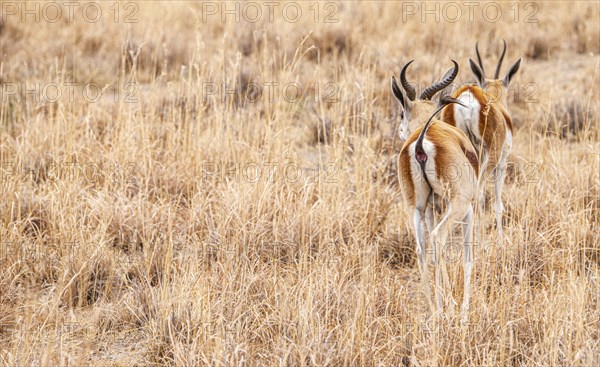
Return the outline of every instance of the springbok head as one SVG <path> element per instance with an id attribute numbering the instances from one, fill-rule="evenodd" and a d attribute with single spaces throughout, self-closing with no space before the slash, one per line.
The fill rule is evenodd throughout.
<path id="1" fill-rule="evenodd" d="M 507 74 L 501 80 L 499 77 L 502 63 L 507 49 L 506 43 L 503 39 L 504 46 L 495 71 L 494 78 L 486 78 L 482 61 L 478 48 L 478 43 L 476 43 L 476 52 L 478 61 L 478 65 L 471 59 L 469 59 L 470 66 L 479 86 L 497 101 L 499 101 L 505 106 L 507 106 L 507 95 L 511 80 L 518 70 L 522 59 L 520 57 L 510 68 Z"/>
<path id="2" fill-rule="evenodd" d="M 402 67 L 400 75 L 400 80 L 402 88 L 398 85 L 394 76 L 391 79 L 391 87 L 393 95 L 402 107 L 400 118 L 401 118 L 399 130 L 400 139 L 407 140 L 410 133 L 422 125 L 433 112 L 442 105 L 441 98 L 434 102 L 432 101 L 432 97 L 447 87 L 453 82 L 457 75 L 459 70 L 458 65 L 453 59 L 452 62 L 455 65 L 446 72 L 440 81 L 434 83 L 423 91 L 417 99 L 416 96 L 416 89 L 406 80 L 406 71 L 408 67 L 414 60 L 411 60 Z"/>

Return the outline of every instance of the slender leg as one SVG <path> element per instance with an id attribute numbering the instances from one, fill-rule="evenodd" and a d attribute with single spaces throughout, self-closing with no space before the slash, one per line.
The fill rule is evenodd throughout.
<path id="1" fill-rule="evenodd" d="M 446 262 L 446 255 L 454 249 L 448 248 L 446 243 L 442 243 L 438 245 L 442 248 L 435 248 L 435 249 L 439 255 L 438 259 L 439 261 L 439 266 L 441 270 L 442 275 L 445 289 L 450 290 L 451 288 L 450 282 L 447 269 Z M 435 227 L 433 216 L 433 209 L 429 207 L 427 212 L 426 210 L 426 220 L 429 220 L 428 216 L 431 216 L 431 224 L 428 223 L 428 229 L 430 234 Z M 451 301 L 455 307 L 456 303 L 451 296 Z"/>
<path id="2" fill-rule="evenodd" d="M 503 231 L 502 218 L 504 207 L 502 201 L 502 192 L 507 163 L 507 157 L 508 153 L 507 149 L 503 149 L 500 161 L 496 168 L 495 183 L 495 201 L 494 206 L 496 217 L 497 227 L 499 239 L 501 242 L 503 238 Z"/>
<path id="3" fill-rule="evenodd" d="M 479 206 L 483 212 L 485 209 L 485 185 L 482 185 L 479 196 Z"/>
<path id="4" fill-rule="evenodd" d="M 453 213 L 453 208 L 452 203 L 449 203 L 446 213 L 431 234 L 432 245 L 434 246 L 433 259 L 435 267 L 435 288 L 437 312 L 440 312 L 442 308 L 443 294 L 443 290 L 441 286 L 443 268 L 439 263 L 443 263 L 443 256 L 442 251 L 447 235 L 447 224 L 449 219 Z M 445 278 L 448 276 L 445 273 Z"/>
<path id="5" fill-rule="evenodd" d="M 432 232 L 434 228 L 436 223 L 435 224 L 433 209 L 431 206 L 427 206 L 425 214 L 425 218 L 427 226 L 428 233 L 430 233 Z"/>
<path id="6" fill-rule="evenodd" d="M 416 251 L 419 258 L 418 266 L 420 271 L 423 290 L 431 307 L 432 305 L 431 295 L 429 289 L 429 282 L 427 264 L 427 247 L 425 238 L 423 218 L 423 209 L 416 208 L 414 214 L 414 223 L 417 242 L 417 246 Z"/>
<path id="7" fill-rule="evenodd" d="M 442 219 L 431 234 L 432 240 L 436 247 L 434 254 L 434 261 L 436 269 L 436 296 L 438 305 L 438 309 L 441 309 L 443 295 L 443 291 L 441 287 L 441 270 L 438 266 L 438 261 L 443 262 L 441 255 L 440 249 L 446 242 L 449 233 L 454 227 L 456 222 L 461 221 L 465 216 L 468 210 L 471 206 L 470 201 L 465 198 L 457 197 L 454 201 L 449 203 L 447 210 Z"/>
<path id="8" fill-rule="evenodd" d="M 445 258 L 446 254 L 446 250 L 451 251 L 454 250 L 446 248 L 448 244 L 444 242 L 441 242 L 437 245 L 440 247 L 439 258 L 439 266 L 438 273 L 441 273 L 443 281 L 444 288 L 443 289 L 448 292 L 448 300 L 452 306 L 448 310 L 450 315 L 453 316 L 454 314 L 454 308 L 456 307 L 457 303 L 454 298 L 452 294 L 452 290 L 447 269 L 446 260 Z"/>
<path id="9" fill-rule="evenodd" d="M 419 257 L 419 265 L 423 265 L 426 261 L 426 246 L 424 229 L 423 220 L 423 210 L 416 208 L 414 214 L 414 223 L 415 231 L 416 235 L 417 245 L 416 251 Z"/>
<path id="10" fill-rule="evenodd" d="M 461 309 L 462 321 L 466 323 L 469 308 L 470 292 L 470 286 L 472 273 L 473 259 L 473 207 L 469 205 L 466 216 L 465 216 L 463 225 L 464 245 L 464 290 L 463 303 Z"/>
<path id="11" fill-rule="evenodd" d="M 440 268 L 442 273 L 444 285 L 445 289 L 449 291 L 450 299 L 448 300 L 452 303 L 453 307 L 457 305 L 457 303 L 454 298 L 452 294 L 452 290 L 451 283 L 449 279 L 446 262 L 446 255 L 451 253 L 454 249 L 448 247 L 448 243 L 443 243 L 439 244 L 442 246 L 442 250 L 440 253 Z"/>
<path id="12" fill-rule="evenodd" d="M 439 254 L 440 266 L 442 270 L 444 285 L 446 289 L 450 289 L 450 283 L 446 267 L 444 260 L 443 247 L 442 250 L 434 247 L 434 251 Z M 428 206 L 426 210 L 426 220 L 428 231 L 431 234 L 437 223 L 435 221 L 433 209 L 432 207 Z M 436 270 L 436 274 L 438 273 Z"/>
<path id="13" fill-rule="evenodd" d="M 489 162 L 489 155 L 484 152 L 481 159 L 481 163 L 479 171 L 480 172 L 477 189 L 479 193 L 479 207 L 482 212 L 485 208 L 485 193 L 487 184 L 488 174 L 487 170 Z"/>

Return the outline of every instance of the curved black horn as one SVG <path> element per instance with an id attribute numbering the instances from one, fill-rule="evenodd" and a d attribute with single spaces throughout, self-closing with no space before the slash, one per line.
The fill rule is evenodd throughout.
<path id="1" fill-rule="evenodd" d="M 478 42 L 476 42 L 476 52 L 479 65 L 483 73 L 485 74 L 483 65 L 482 61 L 478 48 Z"/>
<path id="2" fill-rule="evenodd" d="M 495 73 L 494 79 L 498 79 L 501 67 L 502 62 L 505 55 L 506 49 L 507 48 L 505 40 L 503 40 L 504 45 L 502 53 L 498 62 L 498 64 Z"/>
<path id="3" fill-rule="evenodd" d="M 408 67 L 414 60 L 411 60 L 403 66 L 403 67 L 400 74 L 400 80 L 403 87 L 409 100 L 414 101 L 416 96 L 416 92 L 413 86 L 406 80 L 406 76 L 405 74 Z"/>
<path id="4" fill-rule="evenodd" d="M 435 83 L 423 91 L 418 99 L 424 100 L 428 100 L 432 98 L 436 93 L 450 85 L 453 82 L 457 75 L 459 70 L 458 65 L 455 60 L 451 60 L 454 65 L 453 69 L 449 70 L 439 82 Z"/>

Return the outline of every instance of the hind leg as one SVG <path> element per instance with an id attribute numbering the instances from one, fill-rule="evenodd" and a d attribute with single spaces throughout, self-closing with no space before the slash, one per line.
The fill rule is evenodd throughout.
<path id="1" fill-rule="evenodd" d="M 448 249 L 442 244 L 442 248 L 438 250 L 439 252 L 439 262 L 442 273 L 444 285 L 445 289 L 450 289 L 450 282 L 446 266 L 445 260 L 446 260 L 445 256 L 447 252 L 446 250 L 451 250 L 453 249 Z M 428 207 L 426 211 L 426 216 L 427 226 L 430 234 L 435 228 L 437 224 L 434 219 L 434 212 L 432 207 Z M 436 251 L 435 247 L 433 251 Z"/>
<path id="2" fill-rule="evenodd" d="M 477 191 L 479 194 L 478 201 L 480 211 L 484 211 L 486 202 L 485 197 L 487 182 L 490 172 L 488 172 L 489 162 L 489 155 L 484 151 L 482 158 L 481 156 L 480 168 L 479 170 L 480 174 L 478 180 L 477 187 Z"/>
<path id="3" fill-rule="evenodd" d="M 498 232 L 499 240 L 502 241 L 503 237 L 503 228 L 502 219 L 504 207 L 502 201 L 502 193 L 505 176 L 506 171 L 509 148 L 505 147 L 502 152 L 500 160 L 496 168 L 496 174 L 494 186 L 495 192 L 495 198 L 494 207 L 495 211 L 497 228 Z"/>
<path id="4" fill-rule="evenodd" d="M 434 260 L 436 271 L 436 298 L 438 309 L 441 309 L 443 296 L 443 290 L 441 286 L 442 268 L 445 268 L 444 258 L 441 256 L 441 250 L 446 243 L 450 231 L 454 229 L 455 223 L 461 221 L 465 216 L 470 206 L 470 200 L 462 196 L 458 196 L 449 203 L 446 211 L 442 219 L 432 233 L 431 232 L 432 241 L 435 247 Z"/>
<path id="5" fill-rule="evenodd" d="M 470 286 L 472 273 L 473 259 L 473 219 L 474 217 L 472 204 L 468 206 L 467 212 L 464 218 L 463 225 L 464 247 L 464 258 L 463 262 L 464 270 L 464 289 L 463 302 L 461 307 L 462 321 L 466 322 L 469 308 L 470 293 Z"/>
<path id="6" fill-rule="evenodd" d="M 428 231 L 431 234 L 437 224 L 434 217 L 434 211 L 432 207 L 428 206 L 426 210 L 426 220 Z M 445 289 L 450 289 L 450 283 L 448 273 L 446 267 L 444 256 L 443 249 L 439 256 L 440 260 L 440 265 L 442 272 Z M 435 246 L 433 251 L 436 251 Z"/>
<path id="7" fill-rule="evenodd" d="M 427 226 L 428 233 L 431 233 L 435 227 L 435 225 L 436 225 L 434 216 L 433 209 L 431 206 L 427 206 L 425 213 L 425 218 Z"/>
<path id="8" fill-rule="evenodd" d="M 424 292 L 431 307 L 433 303 L 431 297 L 431 293 L 429 289 L 429 281 L 427 263 L 427 246 L 425 238 L 424 225 L 424 210 L 422 209 L 416 208 L 414 214 L 414 224 L 417 243 L 416 251 L 418 256 L 418 265 L 421 276 L 421 284 Z"/>

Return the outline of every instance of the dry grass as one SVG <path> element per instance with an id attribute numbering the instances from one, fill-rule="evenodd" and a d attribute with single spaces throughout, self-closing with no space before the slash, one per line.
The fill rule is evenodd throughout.
<path id="1" fill-rule="evenodd" d="M 296 23 L 284 21 L 278 7 L 273 22 L 221 22 L 218 14 L 203 22 L 201 2 L 138 2 L 137 23 L 115 22 L 106 2 L 101 22 L 89 23 L 76 16 L 75 22 L 21 22 L 19 15 L 9 16 L 0 24 L 1 87 L 18 86 L 14 94 L 3 90 L 0 114 L 1 201 L 0 206 L 0 365 L 13 366 L 278 366 L 592 366 L 600 364 L 600 253 L 599 24 L 598 2 L 540 3 L 535 23 L 515 22 L 508 3 L 502 3 L 504 18 L 493 24 L 482 19 L 480 5 L 472 22 L 420 21 L 420 14 L 402 21 L 401 2 L 341 2 L 335 25 L 322 22 L 328 11 L 321 3 L 320 22 L 315 22 L 310 2 L 302 3 L 303 17 Z M 450 315 L 432 326 L 419 286 L 410 217 L 397 190 L 394 158 L 401 144 L 390 135 L 398 112 L 389 90 L 389 78 L 407 59 L 417 59 L 409 75 L 414 82 L 427 83 L 449 67 L 451 57 L 460 63 L 459 82 L 470 80 L 467 64 L 478 39 L 490 72 L 502 37 L 509 43 L 508 63 L 523 55 L 512 105 L 516 128 L 505 194 L 505 242 L 497 243 L 491 214 L 480 216 L 481 241 L 476 244 L 472 307 L 466 326 Z M 73 101 L 66 93 L 50 102 L 26 91 L 39 82 L 38 96 L 49 82 L 75 82 Z M 457 299 L 462 296 L 462 265 L 456 260 L 449 265 Z M 90 83 L 104 89 L 101 99 L 85 100 L 82 87 Z M 302 86 L 302 95 L 283 85 L 294 82 Z M 519 2 L 522 17 L 532 11 Z M 268 96 L 267 82 L 279 83 Z M 253 82 L 265 87 L 260 96 Z"/>

